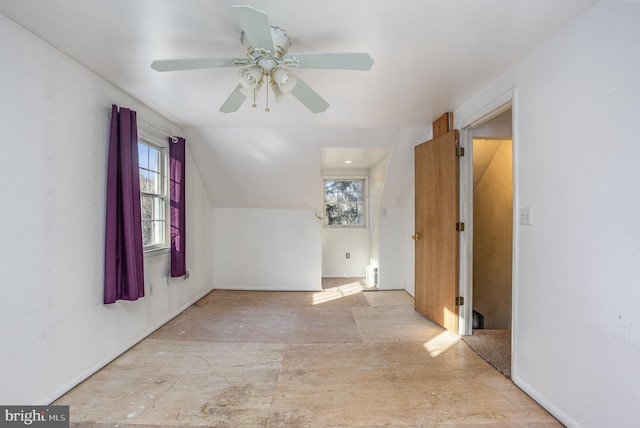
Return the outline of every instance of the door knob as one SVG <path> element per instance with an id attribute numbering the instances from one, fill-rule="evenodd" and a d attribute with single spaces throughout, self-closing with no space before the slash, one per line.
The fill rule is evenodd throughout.
<path id="1" fill-rule="evenodd" d="M 419 240 L 419 235 L 416 234 L 412 236 L 412 239 L 415 241 Z"/>

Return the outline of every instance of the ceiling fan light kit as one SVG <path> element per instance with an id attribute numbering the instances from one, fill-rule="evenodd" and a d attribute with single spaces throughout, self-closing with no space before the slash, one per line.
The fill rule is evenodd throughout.
<path id="1" fill-rule="evenodd" d="M 155 60 L 150 67 L 159 72 L 224 67 L 242 67 L 239 74 L 240 82 L 219 110 L 224 113 L 236 112 L 248 97 L 253 99 L 252 107 L 256 107 L 256 97 L 264 84 L 270 88 L 276 102 L 282 102 L 293 96 L 303 103 L 312 113 L 324 112 L 330 105 L 298 76 L 286 67 L 326 69 L 361 70 L 370 70 L 373 64 L 371 57 L 366 53 L 317 53 L 287 54 L 290 42 L 287 32 L 281 28 L 269 25 L 266 13 L 247 5 L 231 6 L 242 28 L 240 40 L 246 51 L 247 58 L 207 58 L 164 60 Z M 269 111 L 268 101 L 269 97 L 267 89 L 265 111 Z"/>

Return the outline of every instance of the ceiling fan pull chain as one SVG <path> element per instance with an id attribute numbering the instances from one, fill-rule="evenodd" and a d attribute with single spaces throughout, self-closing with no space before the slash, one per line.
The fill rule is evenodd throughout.
<path id="1" fill-rule="evenodd" d="M 253 101 L 252 108 L 256 108 L 257 106 L 256 100 L 256 96 L 257 88 L 259 87 L 256 86 L 253 90 Z"/>
<path id="2" fill-rule="evenodd" d="M 268 97 L 269 91 L 269 85 L 273 83 L 271 78 L 271 74 L 269 74 L 268 77 L 268 79 L 266 91 L 266 105 L 265 112 L 270 112 L 269 105 L 269 95 Z"/>

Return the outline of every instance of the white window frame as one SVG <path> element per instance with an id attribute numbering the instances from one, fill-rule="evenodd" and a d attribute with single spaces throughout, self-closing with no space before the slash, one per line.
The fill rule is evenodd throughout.
<path id="1" fill-rule="evenodd" d="M 162 242 L 150 245 L 143 245 L 144 252 L 150 252 L 169 248 L 170 244 L 170 219 L 170 215 L 169 174 L 169 150 L 168 143 L 159 137 L 145 133 L 139 133 L 138 138 L 138 142 L 158 150 L 161 158 L 159 162 L 160 170 L 160 193 L 157 194 L 144 192 L 142 188 L 140 189 L 141 197 L 141 208 L 143 196 L 159 197 L 163 202 L 164 207 L 163 214 L 164 218 L 162 220 L 164 223 Z M 144 223 L 142 226 L 144 231 Z M 141 222 L 144 222 L 141 217 Z"/>
<path id="2" fill-rule="evenodd" d="M 369 212 L 369 180 L 368 176 L 323 176 L 322 187 L 322 202 L 324 221 L 322 226 L 326 228 L 345 229 L 359 229 L 368 228 Z M 328 181 L 362 181 L 363 185 L 363 225 L 329 225 L 326 213 L 326 194 L 325 192 L 326 188 L 325 183 Z"/>

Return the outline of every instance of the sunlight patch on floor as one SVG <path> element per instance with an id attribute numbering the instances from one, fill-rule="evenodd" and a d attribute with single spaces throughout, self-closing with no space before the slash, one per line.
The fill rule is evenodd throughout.
<path id="1" fill-rule="evenodd" d="M 432 357 L 436 357 L 443 353 L 461 340 L 461 338 L 456 334 L 452 332 L 448 331 L 443 331 L 443 332 L 423 344 L 424 348 L 429 352 Z"/>
<path id="2" fill-rule="evenodd" d="M 358 282 L 354 282 L 346 284 L 324 290 L 323 291 L 314 293 L 312 297 L 312 304 L 316 305 L 339 299 L 348 296 L 357 294 L 361 292 L 366 289 Z"/>

